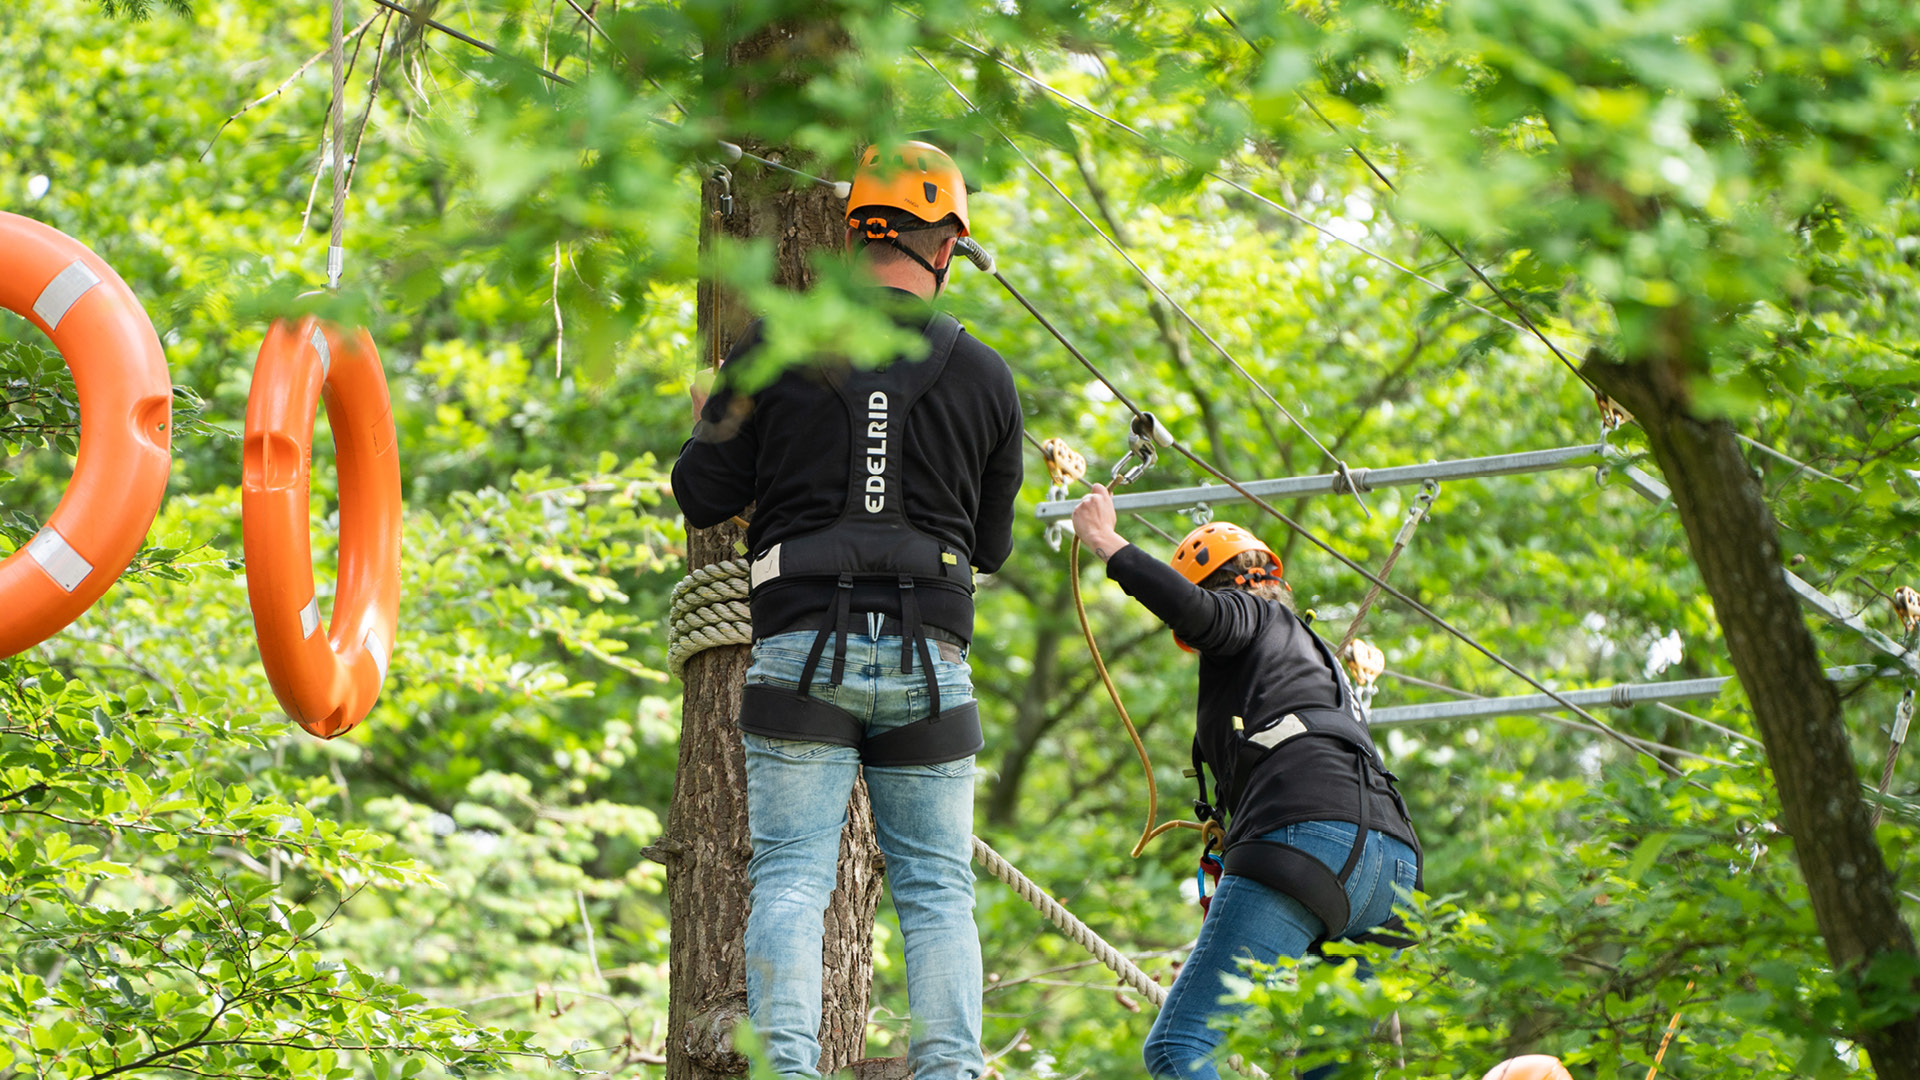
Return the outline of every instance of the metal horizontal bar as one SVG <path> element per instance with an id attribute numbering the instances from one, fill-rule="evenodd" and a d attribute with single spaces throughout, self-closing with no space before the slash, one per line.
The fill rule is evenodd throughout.
<path id="1" fill-rule="evenodd" d="M 1532 473 L 1601 464 L 1603 447 L 1600 443 L 1580 446 L 1376 469 L 1350 469 L 1356 487 L 1363 492 L 1386 487 L 1416 485 L 1432 480 L 1443 481 Z M 1220 504 L 1243 501 L 1243 495 L 1226 485 L 1211 485 L 1120 494 L 1114 497 L 1115 508 L 1119 512 L 1190 506 L 1198 502 Z M 1264 500 L 1306 495 L 1344 493 L 1344 481 L 1338 473 L 1255 481 L 1243 485 L 1247 491 Z M 1041 502 L 1035 513 L 1042 521 L 1069 518 L 1077 500 Z"/>
<path id="2" fill-rule="evenodd" d="M 1512 715 L 1564 710 L 1564 706 L 1545 693 L 1507 697 L 1474 699 L 1372 709 L 1370 722 L 1376 727 Z M 1731 677 L 1716 677 L 1647 684 L 1621 684 L 1609 687 L 1559 692 L 1567 702 L 1583 707 L 1624 708 L 1647 703 L 1716 697 Z M 1834 681 L 1860 679 L 1884 673 L 1874 665 L 1857 665 L 1827 669 L 1827 676 Z"/>

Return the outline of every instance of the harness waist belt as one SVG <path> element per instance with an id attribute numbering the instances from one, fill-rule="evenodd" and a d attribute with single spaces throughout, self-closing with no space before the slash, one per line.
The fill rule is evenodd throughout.
<path id="1" fill-rule="evenodd" d="M 744 688 L 738 722 L 741 730 L 766 737 L 827 743 L 858 748 L 863 763 L 870 766 L 906 766 L 948 763 L 973 755 L 985 747 L 976 701 L 970 701 L 869 738 L 861 721 L 843 709 L 802 692 L 755 683 Z"/>
<path id="2" fill-rule="evenodd" d="M 824 611 L 797 619 L 773 633 L 804 631 L 833 630 L 837 628 L 834 615 Z M 969 639 L 957 633 L 933 625 L 923 624 L 920 631 L 929 639 L 965 648 L 969 646 Z M 880 636 L 906 636 L 903 623 L 897 616 L 886 615 L 880 625 Z M 851 614 L 858 620 L 867 613 L 855 611 Z"/>

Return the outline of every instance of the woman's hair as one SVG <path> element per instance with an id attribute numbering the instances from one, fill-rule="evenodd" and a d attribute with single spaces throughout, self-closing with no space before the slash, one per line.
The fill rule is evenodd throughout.
<path id="1" fill-rule="evenodd" d="M 1235 556 L 1210 574 L 1199 583 L 1202 588 L 1215 591 L 1237 589 L 1259 598 L 1280 603 L 1289 610 L 1296 610 L 1292 592 L 1267 554 L 1260 551 L 1246 551 Z"/>

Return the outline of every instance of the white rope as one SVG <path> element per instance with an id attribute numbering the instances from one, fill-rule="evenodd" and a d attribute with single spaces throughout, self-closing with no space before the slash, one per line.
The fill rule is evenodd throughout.
<path id="1" fill-rule="evenodd" d="M 747 601 L 750 584 L 750 563 L 744 559 L 733 559 L 695 569 L 674 586 L 669 615 L 668 667 L 674 676 L 683 677 L 685 664 L 694 655 L 705 650 L 726 645 L 750 645 L 752 641 L 751 619 Z"/>
<path id="2" fill-rule="evenodd" d="M 1167 991 L 1130 960 L 976 836 L 973 840 L 974 858 L 996 878 L 1006 884 L 1064 933 L 1105 965 L 1157 1008 L 1164 1003 Z"/>
<path id="3" fill-rule="evenodd" d="M 1158 1008 L 1163 1005 L 1168 992 L 1128 958 L 1106 941 L 976 835 L 973 839 L 973 857 L 996 878 L 1011 888 L 1060 930 L 1087 951 Z M 1250 1077 L 1265 1078 L 1270 1074 L 1235 1055 L 1226 1062 L 1230 1068 Z"/>
<path id="4" fill-rule="evenodd" d="M 332 73 L 331 146 L 333 181 L 333 199 L 331 237 L 327 263 L 328 289 L 338 289 L 344 262 L 343 242 L 346 187 L 343 130 L 345 68 L 344 63 L 344 0 L 332 0 L 330 41 Z"/>

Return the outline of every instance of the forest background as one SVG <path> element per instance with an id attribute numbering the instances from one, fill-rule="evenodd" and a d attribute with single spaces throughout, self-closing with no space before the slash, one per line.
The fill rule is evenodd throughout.
<path id="1" fill-rule="evenodd" d="M 1330 471 L 1330 457 L 1373 467 L 1597 442 L 1602 412 L 1571 366 L 1678 347 L 1691 406 L 1741 432 L 1785 559 L 1908 657 L 1821 622 L 1813 629 L 1826 664 L 1881 664 L 1897 677 L 1848 682 L 1837 700 L 1859 781 L 1877 784 L 1914 648 L 1887 600 L 1916 579 L 1920 356 L 1913 128 L 1920 29 L 1907 5 L 1580 4 L 1530 0 L 1294 5 L 683 2 L 426 4 L 433 17 L 515 56 L 499 58 L 373 3 L 349 3 L 347 274 L 339 296 L 296 299 L 323 280 L 329 204 L 324 4 L 0 4 L 0 204 L 89 244 L 134 287 L 165 345 L 179 406 L 170 494 L 135 570 L 66 633 L 0 666 L 1 1071 L 19 1076 L 330 1076 L 657 1070 L 668 1037 L 664 869 L 648 858 L 673 793 L 680 701 L 665 662 L 668 592 L 689 568 L 663 475 L 687 429 L 686 385 L 706 359 L 694 310 L 703 265 L 793 329 L 790 350 L 865 339 L 832 274 L 807 305 L 769 288 L 770 245 L 698 246 L 718 137 L 842 178 L 859 145 L 900 132 L 931 132 L 970 168 L 976 233 L 1040 309 L 1197 452 L 1240 480 Z M 1514 1052 L 1558 1053 L 1583 1077 L 1644 1076 L 1677 1009 L 1683 1022 L 1660 1068 L 1669 1077 L 1865 1075 L 1864 1042 L 1920 1014 L 1910 929 L 1919 900 L 1920 764 L 1897 762 L 1876 833 L 1907 940 L 1859 973 L 1836 974 L 1794 847 L 1846 846 L 1843 835 L 1788 836 L 1753 712 L 1734 682 L 1717 700 L 1607 714 L 1653 754 L 1538 715 L 1392 729 L 1381 738 L 1427 844 L 1426 941 L 1362 986 L 1343 965 L 1307 967 L 1258 1000 L 1234 1045 L 1254 1054 L 1361 1046 L 1371 1022 L 1398 1010 L 1405 1047 L 1368 1046 L 1387 1076 L 1474 1076 Z M 390 376 L 406 481 L 406 594 L 386 692 L 362 728 L 323 744 L 284 720 L 257 662 L 240 555 L 238 435 L 254 353 L 271 318 L 301 306 L 370 327 Z M 1555 688 L 1733 673 L 1727 641 L 1680 516 L 1629 491 L 1620 471 L 1658 456 L 1629 424 L 1612 467 L 1446 484 L 1392 576 L 1396 586 Z M 1028 511 L 1046 483 L 1033 456 L 1013 561 L 984 588 L 973 665 L 986 724 L 977 830 L 1113 942 L 1165 977 L 1197 930 L 1192 849 L 1171 838 L 1130 860 L 1145 785 L 1080 642 L 1065 564 Z M 1006 1076 L 1131 1076 L 1152 1013 L 996 882 L 980 883 L 990 1048 Z M 59 500 L 79 426 L 65 366 L 21 318 L 0 316 L 0 555 L 26 541 Z M 1066 438 L 1102 471 L 1124 452 L 1127 411 L 989 279 L 958 268 L 949 306 L 1012 363 L 1032 434 Z M 1156 625 L 1088 570 L 1090 614 L 1171 803 L 1184 801 L 1193 666 Z M 1388 657 L 1378 706 L 1529 689 L 1390 597 L 1364 631 Z M 1413 488 L 1285 503 L 1306 530 L 1377 570 L 1411 503 Z M 1220 506 L 1280 548 L 1298 596 L 1336 633 L 1356 614 L 1366 581 L 1252 507 Z M 900 1054 L 907 1016 L 897 930 L 881 905 L 869 1049 Z M 800 76 L 773 94 L 713 44 L 790 26 Z M 330 580 L 331 443 L 319 425 L 313 516 L 322 583 Z M 1140 486 L 1196 485 L 1202 475 L 1169 453 Z M 1299 418 L 1297 427 L 1221 358 L 1201 327 Z M 1095 229 L 1126 249 L 1172 301 L 1123 263 Z"/>

